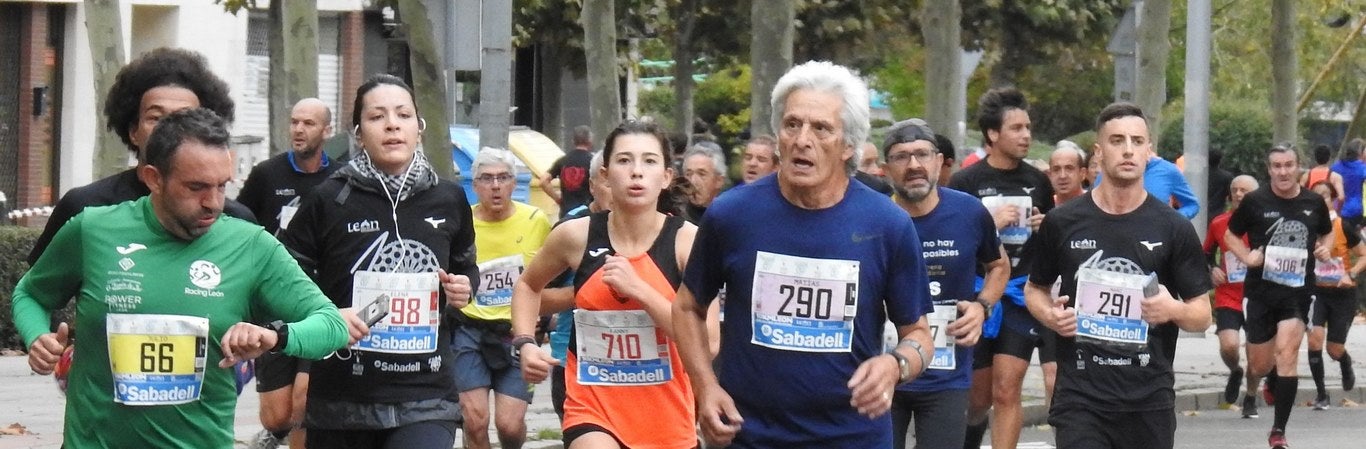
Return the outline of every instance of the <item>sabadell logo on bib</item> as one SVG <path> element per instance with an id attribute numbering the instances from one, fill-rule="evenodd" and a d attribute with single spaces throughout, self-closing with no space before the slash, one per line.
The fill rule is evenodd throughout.
<path id="1" fill-rule="evenodd" d="M 203 260 L 197 260 L 190 265 L 189 272 L 190 281 L 195 285 L 204 289 L 214 289 L 221 283 L 221 271 L 214 263 Z"/>

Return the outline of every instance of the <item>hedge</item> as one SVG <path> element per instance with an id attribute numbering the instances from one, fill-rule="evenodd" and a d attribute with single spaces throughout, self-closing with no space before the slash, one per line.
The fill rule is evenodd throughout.
<path id="1" fill-rule="evenodd" d="M 26 259 L 34 243 L 41 231 L 40 229 L 14 226 L 0 226 L 0 349 L 23 349 L 23 344 L 13 324 L 11 301 L 14 287 L 29 267 Z"/>

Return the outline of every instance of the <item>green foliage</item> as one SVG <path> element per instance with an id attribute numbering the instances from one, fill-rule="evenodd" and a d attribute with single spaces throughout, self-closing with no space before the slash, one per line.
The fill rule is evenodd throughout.
<path id="1" fill-rule="evenodd" d="M 1094 130 L 1087 130 L 1064 138 L 1064 140 L 1068 140 L 1076 144 L 1081 148 L 1090 154 L 1093 151 L 1097 135 Z"/>
<path id="2" fill-rule="evenodd" d="M 797 2 L 793 55 L 794 61 L 825 60 L 862 69 L 869 69 L 879 66 L 889 57 L 896 57 L 896 53 L 889 51 L 897 44 L 916 37 L 913 18 L 918 15 L 918 2 L 907 2 L 903 0 L 867 0 L 851 1 L 829 0 L 789 0 Z"/>
<path id="3" fill-rule="evenodd" d="M 909 48 L 898 57 L 885 59 L 883 64 L 873 69 L 870 84 L 872 88 L 888 94 L 886 100 L 891 109 L 893 117 L 898 120 L 914 117 L 924 117 L 926 105 L 924 65 L 925 52 Z"/>
<path id="4" fill-rule="evenodd" d="M 694 107 L 696 116 L 709 123 L 715 124 L 719 132 L 717 137 L 722 142 L 730 142 L 750 124 L 750 91 L 751 77 L 749 65 L 738 65 L 714 73 L 697 86 L 694 96 Z"/>
<path id="5" fill-rule="evenodd" d="M 27 272 L 29 267 L 26 259 L 40 233 L 40 229 L 11 226 L 0 226 L 0 349 L 24 349 L 24 345 L 14 326 L 11 305 L 13 289 L 23 274 Z"/>
<path id="6" fill-rule="evenodd" d="M 1272 143 L 1271 113 L 1268 106 L 1262 101 L 1241 100 L 1237 101 L 1215 101 L 1210 105 L 1209 130 L 1209 149 L 1223 151 L 1221 167 L 1236 174 L 1250 174 L 1264 180 L 1265 176 L 1264 152 Z M 1174 104 L 1165 115 L 1158 151 L 1160 156 L 1172 160 L 1180 155 L 1184 147 L 1183 125 L 1184 115 Z"/>
<path id="7" fill-rule="evenodd" d="M 1039 64 L 1028 66 L 1017 75 L 1017 85 L 1027 94 L 1030 104 L 1031 130 L 1035 141 L 1055 142 L 1071 135 L 1093 128 L 1096 114 L 1112 101 L 1113 67 L 1102 40 L 1087 46 L 1079 46 L 1063 51 L 1049 64 Z"/>

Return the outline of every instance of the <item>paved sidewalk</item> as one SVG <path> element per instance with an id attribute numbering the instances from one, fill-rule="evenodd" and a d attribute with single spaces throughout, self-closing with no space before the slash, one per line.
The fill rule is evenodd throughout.
<path id="1" fill-rule="evenodd" d="M 55 449 L 60 447 L 64 401 L 51 377 L 30 374 L 25 356 L 0 357 L 0 397 L 4 398 L 0 411 L 0 428 L 15 422 L 25 427 L 31 434 L 16 436 L 0 436 L 0 449 L 36 448 Z M 1174 367 L 1176 372 L 1177 411 L 1217 408 L 1227 374 L 1217 352 L 1217 340 L 1212 329 L 1202 336 L 1183 336 L 1179 341 Z M 559 448 L 559 425 L 549 401 L 549 386 L 548 382 L 538 386 L 534 401 L 528 411 L 527 424 L 529 435 L 527 448 Z M 1030 367 L 1023 389 L 1025 425 L 1042 424 L 1047 418 L 1043 404 L 1043 386 L 1041 369 Z M 254 392 L 254 385 L 250 385 L 238 401 L 235 431 L 240 446 L 260 429 L 257 416 L 258 397 Z M 1366 386 L 1360 386 L 1352 392 L 1342 392 L 1336 363 L 1326 359 L 1325 367 L 1329 392 L 1335 406 L 1345 398 L 1366 405 Z M 1347 346 L 1357 360 L 1355 367 L 1362 376 L 1366 373 L 1366 325 L 1355 324 L 1350 334 Z M 1297 401 L 1303 405 L 1314 397 L 1314 389 L 1303 354 L 1300 359 L 1301 391 Z"/>

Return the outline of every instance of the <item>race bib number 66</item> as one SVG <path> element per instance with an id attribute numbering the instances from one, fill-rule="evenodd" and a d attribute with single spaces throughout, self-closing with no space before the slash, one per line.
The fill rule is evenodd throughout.
<path id="1" fill-rule="evenodd" d="M 752 336 L 751 343 L 776 349 L 806 352 L 850 352 L 854 322 L 857 308 L 859 281 L 859 261 L 804 258 L 759 251 L 757 255 L 752 294 Z"/>

